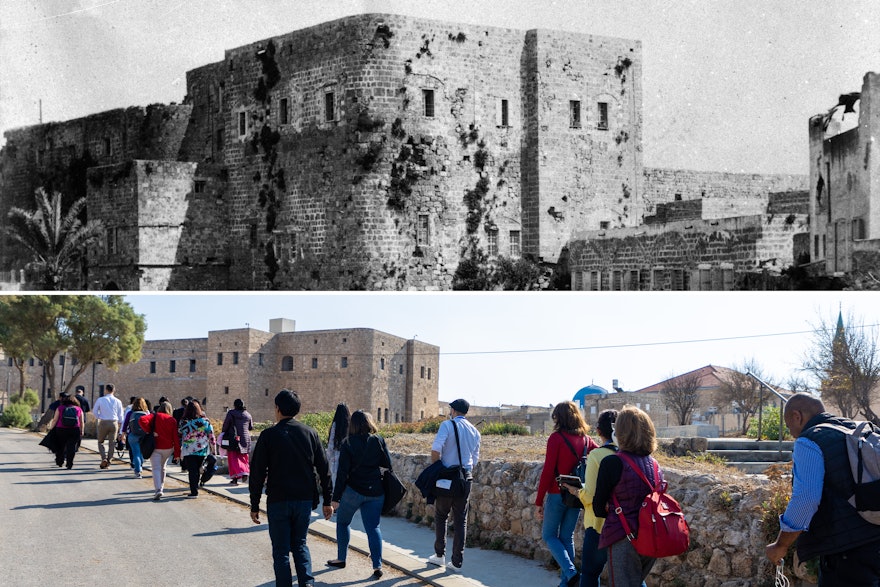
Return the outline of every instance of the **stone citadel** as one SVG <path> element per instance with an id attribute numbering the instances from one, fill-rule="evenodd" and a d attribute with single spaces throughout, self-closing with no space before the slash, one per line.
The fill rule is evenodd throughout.
<path id="1" fill-rule="evenodd" d="M 303 402 L 303 412 L 333 412 L 338 403 L 346 402 L 352 411 L 359 409 L 371 412 L 378 423 L 412 422 L 438 415 L 439 347 L 414 339 L 406 339 L 369 328 L 358 328 L 296 332 L 294 320 L 272 319 L 268 331 L 251 328 L 211 331 L 206 338 L 145 341 L 140 361 L 111 370 L 99 364 L 95 371 L 83 374 L 76 383 L 85 387 L 86 398 L 101 397 L 106 383 L 113 383 L 125 404 L 130 396 L 142 396 L 155 403 L 161 396 L 167 397 L 176 408 L 184 397 L 193 397 L 204 403 L 210 417 L 221 419 L 236 398 L 241 398 L 256 421 L 271 421 L 274 416 L 274 396 L 282 387 L 297 391 Z M 0 379 L 17 389 L 18 371 L 0 349 Z M 42 390 L 41 366 L 32 358 L 26 369 L 26 387 Z M 59 356 L 56 377 L 63 378 L 64 357 Z"/>
<path id="2" fill-rule="evenodd" d="M 102 242 L 87 253 L 85 277 L 76 287 L 95 290 L 280 289 L 450 290 L 462 260 L 480 264 L 523 257 L 567 273 L 570 253 L 579 265 L 572 278 L 582 287 L 596 265 L 572 239 L 589 231 L 634 230 L 678 204 L 700 200 L 702 218 L 710 220 L 745 216 L 769 214 L 772 193 L 794 211 L 776 216 L 771 254 L 781 267 L 795 258 L 794 235 L 807 233 L 807 176 L 727 174 L 645 168 L 642 153 L 642 50 L 640 41 L 548 30 L 517 30 L 451 23 L 385 14 L 363 14 L 333 21 L 225 51 L 224 59 L 187 72 L 187 94 L 182 104 L 134 107 L 9 131 L 0 158 L 0 223 L 12 206 L 32 209 L 32 192 L 40 185 L 63 190 L 68 198 L 87 197 L 88 218 L 101 220 L 107 230 Z M 675 280 L 662 272 L 655 280 L 650 260 L 642 260 L 642 276 L 627 277 L 631 289 L 675 289 Z M 760 247 L 739 247 L 741 258 L 719 260 L 737 272 L 759 269 Z M 0 253 L 0 270 L 22 270 L 26 257 L 8 242 Z M 718 277 L 703 280 L 706 289 L 730 289 L 717 262 Z M 600 265 L 608 268 L 608 254 L 600 252 Z"/>

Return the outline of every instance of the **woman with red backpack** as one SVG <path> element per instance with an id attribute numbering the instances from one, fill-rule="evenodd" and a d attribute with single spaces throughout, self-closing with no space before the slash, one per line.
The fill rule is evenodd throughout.
<path id="1" fill-rule="evenodd" d="M 649 416 L 643 411 L 633 406 L 625 406 L 618 414 L 615 422 L 613 437 L 619 449 L 618 453 L 605 457 L 599 465 L 593 507 L 594 515 L 606 518 L 599 539 L 598 548 L 608 548 L 608 567 L 609 585 L 613 587 L 634 587 L 641 586 L 657 559 L 639 554 L 628 538 L 626 527 L 637 533 L 639 524 L 639 510 L 645 498 L 652 490 L 643 480 L 640 473 L 656 486 L 663 482 L 663 477 L 656 460 L 651 455 L 657 448 L 655 428 Z"/>

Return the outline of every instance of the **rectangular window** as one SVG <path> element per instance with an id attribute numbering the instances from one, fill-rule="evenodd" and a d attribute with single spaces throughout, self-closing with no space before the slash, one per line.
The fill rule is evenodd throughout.
<path id="1" fill-rule="evenodd" d="M 487 232 L 487 252 L 489 256 L 497 256 L 498 252 L 498 231 L 494 229 Z"/>
<path id="2" fill-rule="evenodd" d="M 206 181 L 202 180 L 195 180 L 194 183 L 194 192 L 197 194 L 204 193 L 206 185 Z"/>
<path id="3" fill-rule="evenodd" d="M 435 116 L 434 89 L 423 89 L 422 92 L 423 96 L 424 108 L 424 116 L 427 117 L 432 118 Z"/>
<path id="4" fill-rule="evenodd" d="M 699 271 L 699 290 L 704 291 L 708 291 L 712 290 L 712 284 L 711 275 L 712 273 L 711 268 L 700 268 Z"/>
<path id="5" fill-rule="evenodd" d="M 103 141 L 103 149 L 105 157 L 111 157 L 112 155 L 112 151 L 111 142 L 109 138 L 104 138 Z"/>
<path id="6" fill-rule="evenodd" d="M 429 216 L 421 213 L 418 217 L 417 232 L 417 246 L 427 246 L 430 244 L 429 239 Z"/>
<path id="7" fill-rule="evenodd" d="M 427 371 L 427 379 L 430 380 L 431 380 L 431 368 L 428 368 Z"/>
<path id="8" fill-rule="evenodd" d="M 570 128 L 581 128 L 581 102 L 578 100 L 572 100 L 569 102 L 570 108 L 569 107 L 570 120 Z"/>
<path id="9" fill-rule="evenodd" d="M 176 360 L 170 360 L 169 363 L 169 372 L 171 373 L 175 373 L 176 371 Z"/>
<path id="10" fill-rule="evenodd" d="M 35 364 L 35 360 L 32 356 L 32 358 L 30 358 L 28 363 L 30 367 L 33 367 Z"/>
<path id="11" fill-rule="evenodd" d="M 263 353 L 259 353 L 258 356 L 258 366 L 263 366 L 264 364 L 264 355 Z"/>
<path id="12" fill-rule="evenodd" d="M 377 408 L 377 422 L 381 422 L 382 412 L 382 408 Z"/>
<path id="13" fill-rule="evenodd" d="M 404 369 L 403 365 L 400 365 L 399 368 L 399 374 L 403 375 L 402 374 L 404 373 Z"/>
<path id="14" fill-rule="evenodd" d="M 217 365 L 223 365 L 223 353 L 221 352 L 222 353 L 217 353 Z"/>
<path id="15" fill-rule="evenodd" d="M 239 364 L 239 352 L 235 350 L 232 354 L 232 361 L 233 365 L 235 365 Z"/>
<path id="16" fill-rule="evenodd" d="M 611 287 L 612 291 L 622 291 L 622 272 L 619 270 L 613 270 L 611 276 Z"/>
<path id="17" fill-rule="evenodd" d="M 509 127 L 509 101 L 506 99 L 500 99 L 498 103 L 497 126 L 502 127 Z"/>
<path id="18" fill-rule="evenodd" d="M 156 373 L 156 363 L 155 361 L 151 361 L 149 367 L 149 373 L 154 374 Z"/>
<path id="19" fill-rule="evenodd" d="M 348 358 L 346 357 L 342 357 L 341 360 L 341 368 L 347 368 L 348 366 Z"/>
<path id="20" fill-rule="evenodd" d="M 194 359 L 190 359 L 189 362 L 189 372 L 192 373 L 196 372 L 196 360 Z"/>
<path id="21" fill-rule="evenodd" d="M 247 117 L 245 112 L 238 112 L 238 131 L 239 137 L 244 137 L 247 133 Z"/>
<path id="22" fill-rule="evenodd" d="M 420 378 L 423 379 L 424 379 L 426 374 L 426 370 L 424 366 L 421 366 L 420 369 Z"/>
<path id="23" fill-rule="evenodd" d="M 59 355 L 59 363 L 58 361 L 59 366 L 61 366 L 65 365 L 65 355 Z"/>
<path id="24" fill-rule="evenodd" d="M 218 112 L 223 110 L 223 100 L 224 84 L 222 83 L 216 87 L 216 98 Z"/>
<path id="25" fill-rule="evenodd" d="M 511 230 L 509 233 L 509 256 L 512 258 L 519 258 L 521 255 L 521 232 L 518 230 Z"/>
<path id="26" fill-rule="evenodd" d="M 731 266 L 730 268 L 722 268 L 722 287 L 723 291 L 732 291 L 734 287 L 734 270 Z"/>
<path id="27" fill-rule="evenodd" d="M 329 122 L 334 121 L 336 117 L 335 110 L 335 97 L 333 92 L 326 92 L 324 98 L 324 109 L 325 121 Z"/>
<path id="28" fill-rule="evenodd" d="M 224 394 L 229 394 L 229 388 L 228 386 L 224 386 Z"/>
<path id="29" fill-rule="evenodd" d="M 861 218 L 857 218 L 852 220 L 852 236 L 853 240 L 861 240 L 865 238 L 864 224 L 864 220 Z"/>
<path id="30" fill-rule="evenodd" d="M 573 274 L 574 281 L 573 288 L 574 291 L 583 291 L 583 272 L 579 271 L 575 271 Z"/>
<path id="31" fill-rule="evenodd" d="M 385 408 L 384 411 L 384 422 L 387 423 L 388 423 L 388 408 Z"/>
<path id="32" fill-rule="evenodd" d="M 604 102 L 598 102 L 598 117 L 597 128 L 600 130 L 608 130 L 608 104 Z"/>
<path id="33" fill-rule="evenodd" d="M 106 236 L 106 251 L 108 255 L 114 255 L 118 253 L 118 241 L 117 239 L 118 235 L 117 228 L 113 227 L 107 229 Z"/>
<path id="34" fill-rule="evenodd" d="M 610 222 L 608 221 L 600 221 L 599 225 L 600 230 L 608 230 L 610 226 Z"/>
<path id="35" fill-rule="evenodd" d="M 288 99 L 283 97 L 280 101 L 279 112 L 280 120 L 280 124 L 284 125 L 288 124 L 289 120 L 288 107 Z"/>
<path id="36" fill-rule="evenodd" d="M 814 238 L 814 259 L 812 260 L 818 260 L 820 257 L 819 239 L 819 235 L 815 235 Z"/>
<path id="37" fill-rule="evenodd" d="M 311 364 L 311 368 L 313 369 L 317 369 L 318 367 L 318 359 L 316 358 L 312 358 Z"/>
<path id="38" fill-rule="evenodd" d="M 600 291 L 602 286 L 601 279 L 601 273 L 598 271 L 590 271 L 590 278 L 589 291 Z"/>
<path id="39" fill-rule="evenodd" d="M 384 370 L 385 368 L 385 360 L 384 358 L 380 358 L 380 370 Z"/>
<path id="40" fill-rule="evenodd" d="M 220 128 L 216 130 L 216 149 L 218 152 L 224 150 L 225 146 L 225 135 L 224 128 Z"/>
<path id="41" fill-rule="evenodd" d="M 640 286 L 640 276 L 638 270 L 630 270 L 628 273 L 628 281 L 626 289 L 630 291 L 638 291 Z"/>

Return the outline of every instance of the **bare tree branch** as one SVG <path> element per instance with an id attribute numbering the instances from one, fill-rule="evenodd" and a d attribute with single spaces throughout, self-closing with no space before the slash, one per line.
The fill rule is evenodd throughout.
<path id="1" fill-rule="evenodd" d="M 679 425 L 686 425 L 690 424 L 696 411 L 699 407 L 701 398 L 698 392 L 700 385 L 700 375 L 696 372 L 691 372 L 678 376 L 670 376 L 664 384 L 660 392 L 661 397 L 665 405 L 674 415 Z"/>

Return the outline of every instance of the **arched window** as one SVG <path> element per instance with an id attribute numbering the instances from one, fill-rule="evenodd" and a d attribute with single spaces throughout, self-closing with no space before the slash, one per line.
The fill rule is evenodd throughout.
<path id="1" fill-rule="evenodd" d="M 281 364 L 281 371 L 293 371 L 294 366 L 293 357 L 291 356 L 283 356 Z"/>

